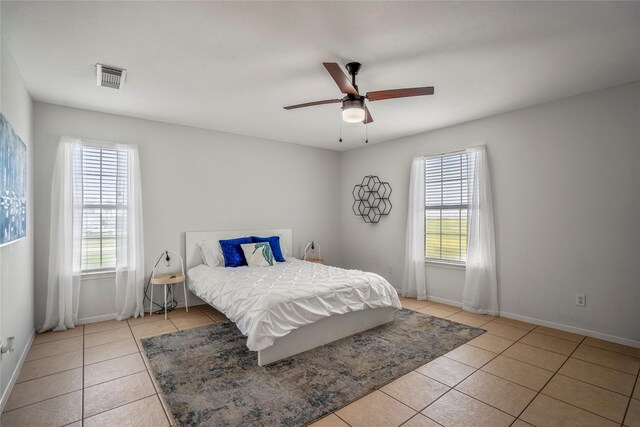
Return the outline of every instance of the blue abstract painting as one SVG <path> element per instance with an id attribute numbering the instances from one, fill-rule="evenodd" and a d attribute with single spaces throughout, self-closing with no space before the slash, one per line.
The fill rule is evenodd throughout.
<path id="1" fill-rule="evenodd" d="M 27 155 L 26 146 L 3 115 L 0 113 L 0 247 L 26 236 L 27 220 L 26 190 L 27 170 Z"/>

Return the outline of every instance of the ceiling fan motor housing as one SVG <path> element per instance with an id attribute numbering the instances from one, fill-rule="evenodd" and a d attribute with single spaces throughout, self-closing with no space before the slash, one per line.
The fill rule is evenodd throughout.
<path id="1" fill-rule="evenodd" d="M 360 109 L 364 109 L 364 98 L 362 97 L 346 97 L 343 101 L 343 105 L 342 107 L 344 110 L 354 108 Z"/>

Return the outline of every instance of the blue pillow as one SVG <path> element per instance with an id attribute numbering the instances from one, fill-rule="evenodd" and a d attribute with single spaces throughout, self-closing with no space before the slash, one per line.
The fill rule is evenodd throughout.
<path id="1" fill-rule="evenodd" d="M 285 262 L 285 259 L 282 253 L 280 242 L 280 237 L 278 236 L 263 237 L 251 236 L 252 242 L 253 243 L 267 242 L 270 244 L 273 255 L 277 262 Z"/>
<path id="2" fill-rule="evenodd" d="M 225 267 L 235 267 L 247 265 L 247 262 L 240 244 L 253 243 L 251 237 L 243 237 L 234 239 L 220 240 L 219 242 L 224 257 Z"/>

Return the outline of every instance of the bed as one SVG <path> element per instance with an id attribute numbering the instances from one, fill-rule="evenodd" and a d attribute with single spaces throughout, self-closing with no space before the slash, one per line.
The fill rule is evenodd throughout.
<path id="1" fill-rule="evenodd" d="M 377 274 L 354 270 L 347 270 L 292 258 L 292 229 L 261 230 L 186 232 L 187 285 L 194 294 L 227 316 L 247 338 L 247 348 L 258 353 L 258 364 L 262 366 L 377 326 L 392 321 L 394 316 L 394 309 L 401 307 L 397 292 L 386 280 Z M 286 262 L 269 267 L 210 267 L 203 264 L 198 243 L 208 239 L 225 239 L 252 235 L 261 236 L 279 235 L 284 249 L 288 254 Z"/>

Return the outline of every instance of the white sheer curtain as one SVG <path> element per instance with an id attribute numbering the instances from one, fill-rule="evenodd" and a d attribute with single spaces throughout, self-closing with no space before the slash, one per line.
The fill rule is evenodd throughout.
<path id="1" fill-rule="evenodd" d="M 144 271 L 143 227 L 140 168 L 137 146 L 118 144 L 117 188 L 116 239 L 116 317 L 120 321 L 130 317 L 143 316 Z"/>
<path id="2" fill-rule="evenodd" d="M 82 168 L 81 142 L 78 138 L 62 137 L 57 152 L 52 183 L 48 281 L 45 323 L 40 333 L 50 329 L 60 331 L 75 327 L 77 320 L 81 270 L 82 194 L 82 179 L 75 179 Z"/>
<path id="3" fill-rule="evenodd" d="M 424 158 L 420 156 L 412 158 L 410 177 L 408 209 L 406 231 L 405 259 L 404 264 L 404 272 L 402 284 L 402 296 L 416 298 L 424 301 L 427 297 L 427 293 L 425 275 L 425 261 L 424 257 L 425 245 L 425 191 Z"/>
<path id="4" fill-rule="evenodd" d="M 499 314 L 498 297 L 498 289 L 496 269 L 495 240 L 492 193 L 487 154 L 485 146 L 477 146 L 466 150 L 468 158 L 468 211 L 467 215 L 468 223 L 466 274 L 463 295 L 463 310 L 487 314 Z"/>

